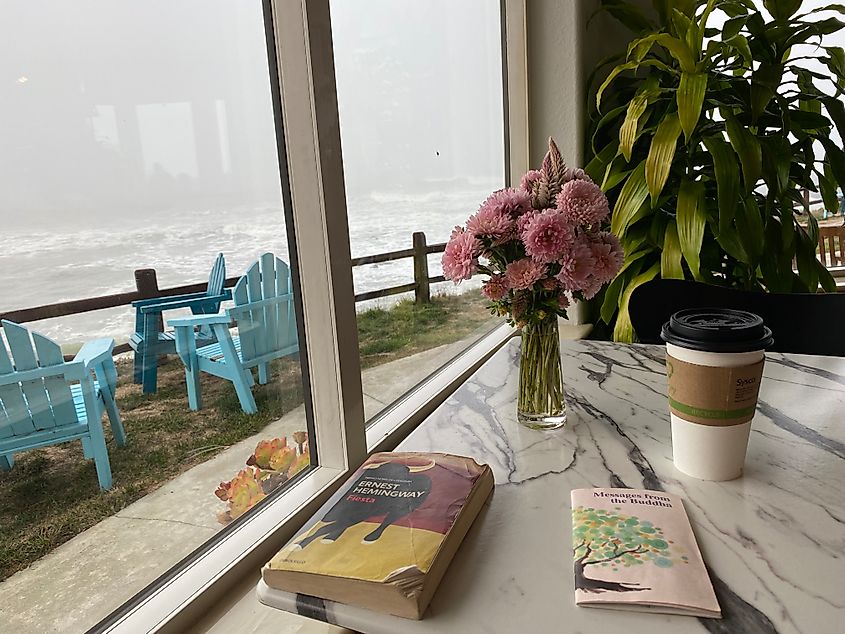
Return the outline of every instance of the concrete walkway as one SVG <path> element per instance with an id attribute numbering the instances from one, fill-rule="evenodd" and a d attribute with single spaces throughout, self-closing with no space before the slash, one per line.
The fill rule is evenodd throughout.
<path id="1" fill-rule="evenodd" d="M 300 406 L 266 427 L 262 432 L 227 449 L 208 461 L 192 468 L 141 499 L 65 543 L 29 567 L 0 584 L 0 630 L 19 634 L 52 632 L 66 634 L 85 631 L 138 592 L 220 530 L 216 515 L 226 507 L 213 493 L 219 481 L 232 478 L 241 468 L 259 440 L 291 435 L 294 431 L 306 429 L 304 407 Z M 436 348 L 362 372 L 365 412 L 368 419 L 444 364 L 473 340 L 468 340 Z M 561 335 L 566 338 L 578 338 L 584 334 L 583 327 L 571 327 L 572 331 Z M 297 629 L 298 617 L 292 617 L 292 632 L 323 632 L 327 630 Z"/>

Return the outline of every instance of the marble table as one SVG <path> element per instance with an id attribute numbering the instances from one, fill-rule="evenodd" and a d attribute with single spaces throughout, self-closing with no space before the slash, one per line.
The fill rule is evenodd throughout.
<path id="1" fill-rule="evenodd" d="M 569 423 L 565 429 L 553 432 L 532 431 L 516 424 L 515 407 L 519 343 L 516 339 L 499 351 L 399 446 L 401 450 L 441 451 L 467 455 L 492 465 L 497 489 L 459 550 L 422 621 L 409 621 L 331 602 L 259 588 L 262 602 L 355 630 L 376 633 L 622 632 L 626 634 L 699 632 L 824 634 L 845 631 L 845 359 L 796 355 L 768 354 L 758 411 L 753 423 L 744 477 L 719 483 L 695 480 L 673 469 L 662 347 L 582 341 L 562 344 Z M 716 620 L 575 607 L 569 505 L 570 489 L 583 487 L 627 487 L 669 491 L 683 497 L 725 618 Z"/>

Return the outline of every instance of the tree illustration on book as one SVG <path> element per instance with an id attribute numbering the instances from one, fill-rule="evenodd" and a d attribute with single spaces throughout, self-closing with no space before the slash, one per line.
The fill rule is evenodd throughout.
<path id="1" fill-rule="evenodd" d="M 587 568 L 608 568 L 615 572 L 625 568 L 647 564 L 669 569 L 676 563 L 689 563 L 686 556 L 672 556 L 672 541 L 665 538 L 662 529 L 647 521 L 642 521 L 635 516 L 595 508 L 579 506 L 573 509 L 573 547 L 576 588 L 586 592 L 596 593 L 609 591 L 620 592 L 650 590 L 633 582 L 619 582 L 597 579 L 586 576 Z"/>

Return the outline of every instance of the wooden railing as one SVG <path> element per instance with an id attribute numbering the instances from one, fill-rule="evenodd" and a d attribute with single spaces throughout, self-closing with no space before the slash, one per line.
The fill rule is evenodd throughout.
<path id="1" fill-rule="evenodd" d="M 139 269 L 134 272 L 136 291 L 56 303 L 0 313 L 0 319 L 23 323 L 124 306 L 140 299 L 172 296 L 205 291 L 207 283 L 203 282 L 167 288 L 159 289 L 155 269 Z M 353 267 L 410 258 L 414 259 L 414 282 L 356 294 L 354 300 L 358 302 L 413 291 L 417 303 L 427 303 L 430 299 L 430 284 L 445 281 L 443 276 L 429 277 L 427 255 L 442 252 L 445 248 L 445 243 L 427 245 L 424 232 L 415 232 L 412 237 L 412 248 L 351 259 Z M 240 277 L 230 277 L 225 280 L 225 288 L 232 288 Z M 128 344 L 116 347 L 115 352 L 128 351 Z"/>

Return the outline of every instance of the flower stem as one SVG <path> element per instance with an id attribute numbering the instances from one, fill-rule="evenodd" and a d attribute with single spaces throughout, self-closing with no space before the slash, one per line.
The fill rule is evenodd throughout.
<path id="1" fill-rule="evenodd" d="M 560 415 L 565 410 L 557 317 L 552 317 L 535 324 L 526 325 L 523 329 L 519 380 L 518 411 L 531 417 Z"/>

